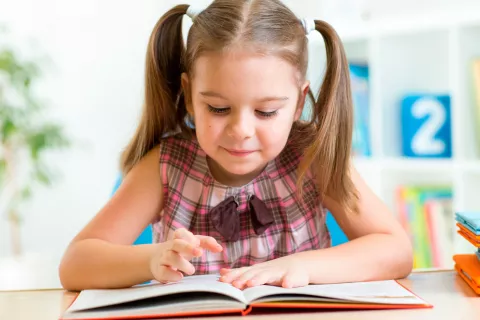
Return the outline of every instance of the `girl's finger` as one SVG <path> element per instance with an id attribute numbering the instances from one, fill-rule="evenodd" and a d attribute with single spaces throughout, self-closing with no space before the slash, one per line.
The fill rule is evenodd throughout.
<path id="1" fill-rule="evenodd" d="M 242 289 L 247 286 L 249 286 L 248 284 L 251 279 L 255 277 L 259 274 L 265 271 L 260 268 L 257 268 L 253 267 L 237 277 L 232 283 L 232 285 L 240 289 Z"/>
<path id="2" fill-rule="evenodd" d="M 281 286 L 283 278 L 284 278 L 285 271 L 282 269 L 274 269 L 266 267 L 262 268 L 260 272 L 250 280 L 247 284 L 249 286 L 256 286 L 266 284 L 278 286 Z"/>
<path id="3" fill-rule="evenodd" d="M 173 270 L 172 268 L 164 265 L 159 265 L 154 273 L 155 279 L 161 283 L 176 282 L 180 281 L 183 277 L 183 274 L 178 271 Z"/>
<path id="4" fill-rule="evenodd" d="M 175 230 L 174 235 L 174 239 L 182 239 L 190 243 L 194 246 L 198 246 L 200 243 L 199 239 L 189 231 L 187 229 L 183 228 L 178 228 L 180 229 Z"/>
<path id="5" fill-rule="evenodd" d="M 269 284 L 273 284 L 273 283 L 275 279 L 272 279 L 272 275 L 270 270 L 266 269 L 263 270 L 257 274 L 247 282 L 247 286 L 251 287 L 260 285 Z"/>
<path id="6" fill-rule="evenodd" d="M 190 243 L 182 239 L 176 239 L 172 241 L 171 240 L 168 250 L 170 250 L 178 253 L 184 257 L 188 260 L 190 260 L 194 257 L 201 256 L 203 251 L 199 248 L 194 246 Z"/>
<path id="7" fill-rule="evenodd" d="M 208 236 L 196 235 L 197 238 L 200 242 L 200 246 L 203 248 L 213 252 L 221 252 L 223 249 L 221 245 L 212 237 Z"/>
<path id="8" fill-rule="evenodd" d="M 238 277 L 252 267 L 242 267 L 244 268 L 232 269 L 226 274 L 224 275 L 220 278 L 220 281 L 230 283 L 234 280 L 238 278 Z"/>
<path id="9" fill-rule="evenodd" d="M 223 268 L 221 269 L 220 270 L 220 275 L 222 276 L 228 274 L 232 269 L 227 268 Z"/>
<path id="10" fill-rule="evenodd" d="M 171 250 L 169 250 L 163 255 L 161 261 L 160 259 L 160 264 L 163 265 L 171 267 L 172 269 L 176 269 L 188 275 L 192 275 L 195 273 L 195 269 L 193 265 L 186 259 L 176 252 Z"/>

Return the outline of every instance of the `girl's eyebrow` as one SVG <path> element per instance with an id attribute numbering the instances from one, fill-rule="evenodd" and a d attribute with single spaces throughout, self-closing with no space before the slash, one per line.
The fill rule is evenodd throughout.
<path id="1" fill-rule="evenodd" d="M 204 92 L 200 92 L 201 95 L 208 97 L 213 97 L 220 98 L 225 100 L 229 100 L 220 94 L 212 91 L 206 91 Z"/>
<path id="2" fill-rule="evenodd" d="M 267 96 L 269 97 L 264 97 L 257 100 L 257 102 L 261 102 L 276 101 L 285 101 L 289 99 L 288 97 L 284 96 L 278 96 L 280 97 L 272 96 Z"/>
<path id="3" fill-rule="evenodd" d="M 285 101 L 289 99 L 287 96 L 268 96 L 255 100 L 258 102 L 278 101 Z M 206 91 L 204 92 L 200 92 L 201 95 L 207 97 L 213 97 L 220 98 L 224 100 L 229 100 L 220 94 L 212 91 Z"/>

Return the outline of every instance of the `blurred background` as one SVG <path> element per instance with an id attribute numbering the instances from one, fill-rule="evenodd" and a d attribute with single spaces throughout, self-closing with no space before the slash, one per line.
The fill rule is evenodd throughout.
<path id="1" fill-rule="evenodd" d="M 0 284 L 12 283 L 40 287 L 57 283 L 56 268 L 68 243 L 109 199 L 119 176 L 119 156 L 137 126 L 142 102 L 145 49 L 151 30 L 161 15 L 175 4 L 186 3 L 207 4 L 211 1 L 165 1 L 61 0 L 0 0 L 0 195 Z M 454 229 L 454 213 L 460 211 L 480 211 L 480 202 L 477 191 L 480 181 L 480 6 L 478 1 L 455 0 L 380 1 L 376 0 L 284 0 L 299 17 L 323 19 L 332 24 L 341 37 L 349 60 L 356 118 L 353 150 L 357 167 L 372 188 L 388 205 L 409 233 L 415 248 L 415 268 L 452 268 L 452 254 L 470 250 L 467 241 L 458 238 Z M 325 63 L 324 49 L 321 35 L 309 34 L 311 55 L 308 75 L 315 89 L 320 85 Z M 329 217 L 335 245 L 345 241 L 345 237 Z M 192 21 L 185 16 L 186 28 Z"/>

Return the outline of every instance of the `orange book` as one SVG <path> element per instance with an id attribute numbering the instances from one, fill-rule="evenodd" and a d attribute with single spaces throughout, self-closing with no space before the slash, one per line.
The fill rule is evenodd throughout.
<path id="1" fill-rule="evenodd" d="M 218 275 L 200 275 L 196 276 L 188 276 L 176 283 L 162 284 L 155 282 L 123 289 L 95 290 L 87 290 L 81 291 L 73 302 L 62 315 L 60 319 L 143 319 L 194 316 L 220 314 L 235 314 L 247 315 L 253 313 L 257 310 L 279 310 L 288 308 L 301 309 L 359 309 L 398 309 L 431 308 L 431 305 L 401 285 L 396 280 L 317 285 L 310 285 L 298 288 L 289 289 L 273 286 L 259 286 L 240 290 L 229 284 L 218 281 Z"/>
<path id="2" fill-rule="evenodd" d="M 457 222 L 456 224 L 459 229 L 458 228 L 457 233 L 461 235 L 463 237 L 473 245 L 479 248 L 480 248 L 480 235 L 476 235 L 464 226 L 461 224 Z"/>
<path id="3" fill-rule="evenodd" d="M 480 295 L 480 262 L 477 258 L 475 254 L 459 254 L 453 256 L 455 263 L 455 268 L 464 281 L 478 294 Z"/>

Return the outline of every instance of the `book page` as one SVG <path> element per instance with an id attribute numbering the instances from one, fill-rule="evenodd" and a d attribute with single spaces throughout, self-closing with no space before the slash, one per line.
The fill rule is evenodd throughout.
<path id="1" fill-rule="evenodd" d="M 225 296 L 220 296 L 216 294 L 206 293 L 192 293 L 182 294 L 182 293 L 164 296 L 160 299 L 156 297 L 110 306 L 79 311 L 65 312 L 61 318 L 62 320 L 79 319 L 106 319 L 131 317 L 148 318 L 150 319 L 158 317 L 194 314 L 194 315 L 211 312 L 232 312 L 239 313 L 246 309 L 246 305 L 243 303 Z"/>
<path id="2" fill-rule="evenodd" d="M 161 284 L 157 282 L 127 288 L 117 289 L 104 289 L 86 290 L 82 291 L 68 310 L 70 312 L 108 306 L 134 301 L 155 297 L 159 297 L 164 296 L 181 293 L 197 292 L 214 293 L 225 296 L 246 304 L 242 291 L 234 287 L 230 284 L 219 282 L 219 275 L 199 275 L 185 277 L 180 281 L 176 283 Z"/>
<path id="3" fill-rule="evenodd" d="M 325 298 L 345 301 L 371 303 L 380 304 L 399 304 L 418 305 L 427 304 L 425 301 L 419 298 L 392 279 L 387 281 L 379 281 L 315 285 L 289 289 L 272 286 L 261 286 L 245 289 L 244 294 L 249 303 L 260 302 L 286 301 L 292 298 L 292 296 L 302 296 L 304 301 L 316 301 L 318 297 L 322 301 L 326 300 Z"/>

